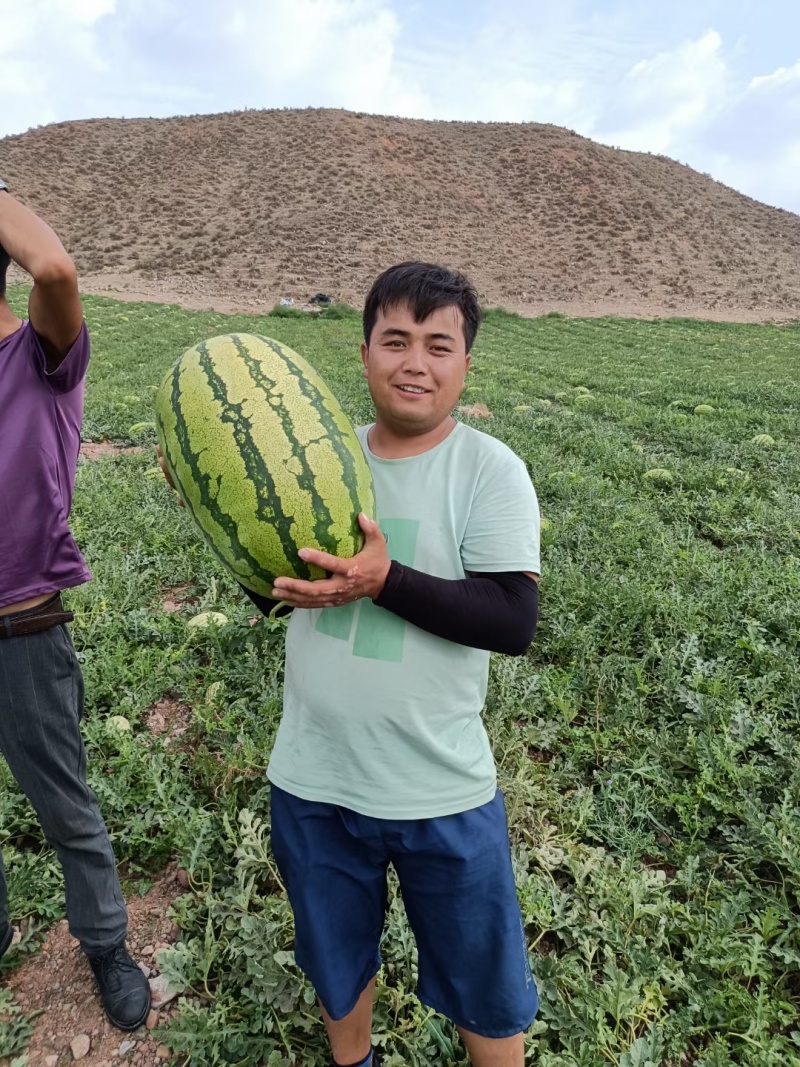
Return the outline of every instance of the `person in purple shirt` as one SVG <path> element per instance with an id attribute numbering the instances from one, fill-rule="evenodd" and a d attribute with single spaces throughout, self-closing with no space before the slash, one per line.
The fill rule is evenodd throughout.
<path id="1" fill-rule="evenodd" d="M 79 449 L 89 345 L 74 265 L 51 228 L 14 198 L 0 181 L 0 751 L 37 814 L 47 840 L 57 852 L 65 878 L 67 914 L 71 933 L 79 940 L 98 982 L 103 1005 L 112 1024 L 129 1031 L 143 1025 L 150 1007 L 150 985 L 126 950 L 127 914 L 109 836 L 86 776 L 86 757 L 79 726 L 83 708 L 83 678 L 66 624 L 73 616 L 62 605 L 61 592 L 91 579 L 68 524 Z M 6 274 L 12 260 L 33 277 L 27 320 L 19 320 L 6 301 Z M 9 919 L 5 873 L 0 855 L 0 956 L 9 948 L 14 934 Z"/>

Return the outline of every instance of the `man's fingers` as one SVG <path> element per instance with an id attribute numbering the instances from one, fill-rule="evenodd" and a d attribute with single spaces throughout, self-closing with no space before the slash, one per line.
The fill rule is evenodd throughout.
<path id="1" fill-rule="evenodd" d="M 352 586 L 352 582 L 343 583 L 340 578 L 310 581 L 280 577 L 275 580 L 273 590 L 276 595 L 286 599 L 303 598 L 316 602 L 326 597 L 336 597 L 347 593 Z"/>
<path id="2" fill-rule="evenodd" d="M 299 551 L 298 555 L 306 562 L 318 567 L 323 570 L 334 574 L 343 575 L 347 575 L 351 569 L 351 560 L 340 558 L 319 550 L 308 548 L 304 548 Z"/>
<path id="3" fill-rule="evenodd" d="M 176 488 L 171 475 L 168 469 L 165 458 L 163 456 L 160 446 L 156 444 L 156 448 L 158 463 L 166 480 L 170 487 L 174 489 Z"/>
<path id="4" fill-rule="evenodd" d="M 363 512 L 358 515 L 359 524 L 362 531 L 365 535 L 367 541 L 380 539 L 385 541 L 385 538 L 378 523 L 370 518 Z"/>
<path id="5" fill-rule="evenodd" d="M 312 599 L 305 597 L 296 597 L 283 596 L 279 599 L 293 607 L 308 609 L 318 609 L 341 606 L 352 601 L 340 598 L 334 598 Z"/>

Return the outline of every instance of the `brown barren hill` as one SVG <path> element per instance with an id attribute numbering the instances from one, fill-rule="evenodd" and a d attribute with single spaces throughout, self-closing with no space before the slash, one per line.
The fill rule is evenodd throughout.
<path id="1" fill-rule="evenodd" d="M 718 318 L 775 320 L 800 317 L 800 216 L 761 204 L 668 158 L 604 147 L 561 128 L 542 124 L 496 124 L 410 120 L 331 110 L 248 111 L 168 119 L 78 121 L 52 125 L 0 140 L 0 173 L 24 201 L 51 220 L 75 258 L 86 290 L 171 300 L 190 306 L 263 309 L 283 295 L 302 302 L 318 290 L 358 305 L 377 271 L 409 257 L 442 261 L 468 271 L 486 303 L 530 313 L 553 310 L 584 314 L 695 315 Z"/>

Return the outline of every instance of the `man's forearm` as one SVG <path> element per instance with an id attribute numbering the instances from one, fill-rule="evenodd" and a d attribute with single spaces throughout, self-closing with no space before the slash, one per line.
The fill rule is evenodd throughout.
<path id="1" fill-rule="evenodd" d="M 47 372 L 54 373 L 61 365 L 82 330 L 83 316 L 75 267 L 55 232 L 40 218 L 5 191 L 0 191 L 0 244 L 11 259 L 30 274 L 34 283 L 28 302 L 28 315 L 30 322 L 42 345 L 47 362 Z"/>
<path id="2" fill-rule="evenodd" d="M 511 655 L 521 655 L 532 642 L 538 620 L 538 585 L 525 574 L 517 572 L 483 575 L 461 580 L 442 579 L 393 562 L 386 582 L 375 603 L 436 636 L 468 646 Z M 279 601 L 255 593 L 241 585 L 243 590 L 264 615 L 268 615 Z M 277 615 L 288 614 L 292 609 L 287 606 L 278 610 Z"/>
<path id="3" fill-rule="evenodd" d="M 521 655 L 532 642 L 538 617 L 538 586 L 534 580 L 521 572 L 485 574 L 461 580 L 442 579 L 392 561 L 385 587 L 374 602 L 428 632 L 456 643 L 511 655 Z"/>
<path id="4" fill-rule="evenodd" d="M 41 219 L 6 191 L 0 191 L 0 243 L 12 260 L 30 274 L 35 282 L 44 285 L 56 281 L 75 270 L 71 260 L 55 232 Z"/>

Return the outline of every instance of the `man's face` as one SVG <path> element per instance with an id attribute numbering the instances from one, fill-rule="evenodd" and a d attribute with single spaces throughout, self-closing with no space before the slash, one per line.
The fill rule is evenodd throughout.
<path id="1" fill-rule="evenodd" d="M 400 305 L 378 314 L 368 346 L 362 342 L 361 353 L 369 388 L 380 420 L 400 436 L 415 436 L 432 431 L 448 418 L 462 391 L 470 362 L 463 331 L 463 314 L 457 306 L 441 307 L 422 323 L 416 323 L 408 305 Z"/>

